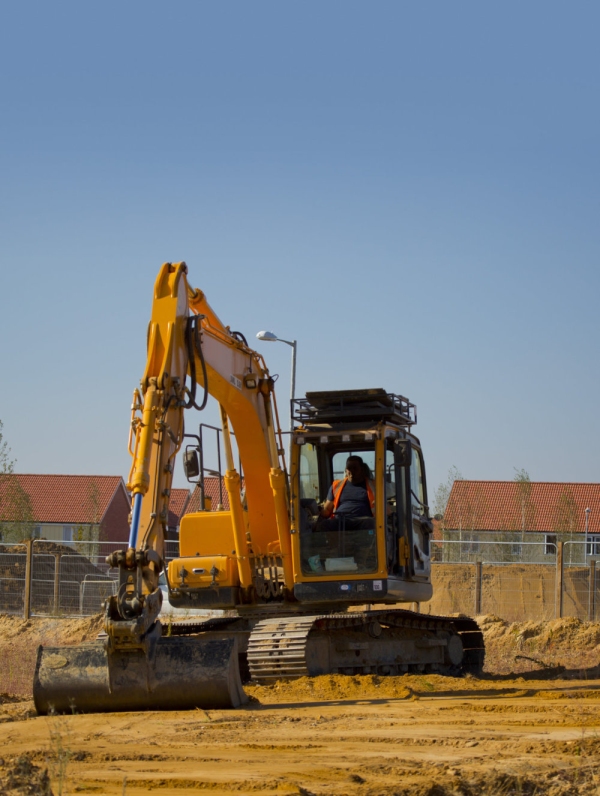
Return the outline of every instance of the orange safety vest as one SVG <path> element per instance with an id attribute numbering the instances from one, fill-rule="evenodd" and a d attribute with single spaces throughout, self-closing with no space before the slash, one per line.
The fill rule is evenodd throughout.
<path id="1" fill-rule="evenodd" d="M 341 498 L 342 492 L 349 479 L 345 478 L 342 480 L 333 481 L 332 488 L 334 499 L 333 515 L 337 512 L 338 506 Z M 370 480 L 366 478 L 367 493 L 373 516 L 374 516 L 375 504 L 375 500 L 374 493 L 371 486 Z"/>

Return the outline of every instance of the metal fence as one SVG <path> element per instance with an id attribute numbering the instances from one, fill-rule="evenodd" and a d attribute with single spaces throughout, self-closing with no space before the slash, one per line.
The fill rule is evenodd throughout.
<path id="1" fill-rule="evenodd" d="M 126 542 L 84 542 L 62 543 L 44 540 L 33 540 L 28 543 L 12 545 L 0 544 L 0 612 L 27 616 L 31 615 L 80 616 L 93 615 L 99 612 L 105 599 L 116 592 L 118 576 L 117 571 L 109 569 L 105 559 L 111 552 L 128 547 Z M 178 555 L 178 542 L 167 541 L 165 555 L 167 562 Z"/>
<path id="2" fill-rule="evenodd" d="M 515 560 L 514 542 L 479 542 L 478 553 L 483 560 L 473 560 L 472 543 L 451 540 L 432 542 L 431 553 L 434 594 L 432 602 L 420 605 L 420 610 L 433 614 L 449 614 L 460 613 L 468 615 L 494 614 L 508 621 L 543 620 L 566 617 L 600 621 L 600 575 L 596 566 L 596 559 L 587 555 L 586 542 L 558 542 L 548 564 L 536 561 L 538 551 L 527 549 L 543 542 L 522 542 L 521 560 Z M 0 612 L 20 615 L 85 616 L 99 613 L 105 599 L 117 590 L 117 572 L 108 568 L 105 559 L 113 551 L 128 547 L 126 542 L 88 542 L 60 543 L 42 540 L 34 540 L 25 544 L 0 544 Z M 166 545 L 166 560 L 178 556 L 178 541 L 168 541 Z M 493 549 L 481 553 L 484 545 L 493 545 Z M 502 549 L 502 545 L 511 546 L 510 554 Z"/>
<path id="3" fill-rule="evenodd" d="M 0 610 L 6 613 L 24 614 L 24 602 L 27 560 L 27 546 L 23 544 L 9 545 L 0 543 Z"/>
<path id="4" fill-rule="evenodd" d="M 573 617 L 583 620 L 600 621 L 599 581 L 595 557 L 588 556 L 589 546 L 583 541 L 558 542 L 550 552 L 544 542 L 521 542 L 519 558 L 513 542 L 478 541 L 475 551 L 470 541 L 446 540 L 432 542 L 431 550 L 434 597 L 430 604 L 421 606 L 421 610 L 436 614 L 463 613 L 468 615 L 493 614 L 509 621 L 542 621 L 565 617 Z M 540 547 L 544 547 L 544 556 L 549 563 L 540 563 Z"/>

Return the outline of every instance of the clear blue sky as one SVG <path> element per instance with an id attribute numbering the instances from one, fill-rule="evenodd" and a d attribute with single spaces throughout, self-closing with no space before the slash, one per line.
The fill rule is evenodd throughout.
<path id="1" fill-rule="evenodd" d="M 598 403 L 600 128 L 598 35 L 600 6 L 592 2 L 355 2 L 351 0 L 222 2 L 23 2 L 2 3 L 0 22 L 0 317 L 2 382 L 0 416 L 20 472 L 126 474 L 130 395 L 143 371 L 153 281 L 162 261 L 186 259 L 192 284 L 202 288 L 224 322 L 252 337 L 262 328 L 299 341 L 298 390 L 382 386 L 416 401 L 432 492 L 453 464 L 468 478 L 512 479 L 515 468 L 525 468 L 534 480 L 600 481 Z M 283 387 L 280 399 L 287 398 L 290 348 L 258 343 Z"/>

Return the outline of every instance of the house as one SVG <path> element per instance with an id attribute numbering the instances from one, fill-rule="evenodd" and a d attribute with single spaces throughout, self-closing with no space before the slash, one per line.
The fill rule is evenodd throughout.
<path id="1" fill-rule="evenodd" d="M 565 543 L 565 560 L 570 563 L 585 562 L 591 557 L 600 557 L 600 484 L 515 481 L 490 481 L 456 480 L 453 485 L 442 521 L 442 559 L 449 561 L 533 561 L 550 563 L 556 555 L 558 541 Z"/>
<path id="2" fill-rule="evenodd" d="M 130 499 L 123 480 L 120 476 L 12 474 L 2 476 L 0 483 L 0 524 L 3 541 L 21 541 L 15 537 L 26 524 L 30 528 L 29 533 L 35 537 L 61 542 L 84 541 L 123 541 L 128 539 L 129 527 Z M 11 517 L 11 511 L 18 513 Z"/>
<path id="3" fill-rule="evenodd" d="M 178 540 L 179 524 L 182 516 L 188 512 L 188 508 L 192 494 L 189 489 L 183 488 L 173 488 L 170 493 L 168 525 L 167 530 L 167 540 Z"/>
<path id="4" fill-rule="evenodd" d="M 218 510 L 222 500 L 222 510 L 228 511 L 230 509 L 229 498 L 223 478 L 220 479 L 216 476 L 205 476 L 204 480 L 205 500 L 205 506 L 207 510 L 215 511 Z M 201 510 L 201 490 L 199 485 L 197 485 L 191 495 L 189 503 L 187 504 L 185 513 L 189 513 L 196 512 Z M 243 489 L 243 478 L 241 483 Z"/>

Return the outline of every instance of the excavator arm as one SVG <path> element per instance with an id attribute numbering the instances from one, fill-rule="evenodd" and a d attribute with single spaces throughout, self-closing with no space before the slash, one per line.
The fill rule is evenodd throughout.
<path id="1" fill-rule="evenodd" d="M 196 406 L 197 386 L 213 396 L 220 404 L 227 468 L 224 479 L 229 498 L 240 583 L 247 592 L 252 588 L 251 552 L 263 553 L 276 540 L 283 557 L 287 587 L 292 588 L 287 507 L 284 500 L 285 478 L 279 461 L 283 454 L 273 397 L 273 382 L 260 355 L 248 347 L 244 338 L 223 325 L 201 291 L 188 287 L 186 263 L 164 264 L 157 278 L 148 335 L 148 356 L 140 390 L 134 391 L 130 443 L 133 462 L 127 486 L 133 496 L 129 549 L 112 554 L 107 563 L 120 568 L 119 591 L 107 604 L 105 628 L 112 646 L 147 648 L 146 640 L 161 609 L 158 576 L 163 567 L 164 541 L 175 457 L 181 446 L 184 430 L 184 410 Z M 241 460 L 252 464 L 245 469 L 247 513 L 243 511 L 240 495 L 240 475 L 235 468 L 229 426 L 234 426 Z"/>
<path id="2" fill-rule="evenodd" d="M 105 602 L 105 640 L 96 644 L 92 658 L 89 649 L 68 653 L 68 679 L 55 659 L 64 653 L 40 648 L 33 693 L 39 711 L 69 709 L 74 699 L 79 710 L 106 710 L 238 703 L 243 700 L 235 644 L 231 639 L 203 642 L 197 638 L 163 638 L 159 619 L 162 597 L 157 581 L 164 566 L 164 545 L 175 459 L 184 438 L 184 410 L 204 407 L 208 393 L 219 401 L 227 466 L 225 481 L 231 508 L 231 520 L 240 585 L 251 600 L 253 585 L 251 556 L 276 549 L 282 560 L 286 589 L 293 590 L 284 454 L 271 378 L 261 355 L 249 348 L 243 336 L 223 325 L 201 292 L 188 286 L 186 263 L 164 263 L 155 282 L 146 365 L 139 389 L 134 392 L 129 446 L 133 461 L 127 485 L 132 495 L 131 525 L 128 548 L 109 555 L 106 563 L 119 569 L 118 592 Z M 235 429 L 236 441 L 245 472 L 246 507 L 241 506 L 240 475 L 235 469 L 230 430 Z M 196 401 L 198 388 L 205 390 L 201 407 Z"/>

